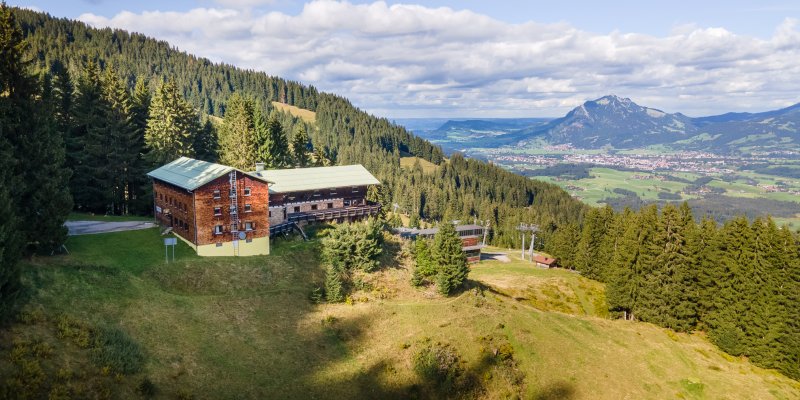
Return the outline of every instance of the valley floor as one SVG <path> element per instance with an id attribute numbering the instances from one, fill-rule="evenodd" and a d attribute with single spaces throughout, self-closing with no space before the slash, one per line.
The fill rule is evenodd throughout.
<path id="1" fill-rule="evenodd" d="M 411 288 L 410 273 L 399 260 L 389 260 L 385 269 L 368 276 L 346 304 L 318 305 L 309 300 L 312 290 L 324 280 L 316 242 L 277 241 L 272 255 L 263 257 L 202 259 L 181 243 L 176 254 L 177 262 L 165 264 L 158 230 L 146 230 L 76 237 L 69 239 L 70 256 L 33 260 L 25 265 L 24 280 L 32 291 L 21 321 L 0 335 L 0 376 L 24 381 L 34 393 L 100 394 L 110 398 L 141 398 L 140 392 L 160 398 L 427 398 L 439 392 L 414 371 L 414 356 L 431 343 L 449 344 L 459 358 L 459 376 L 472 378 L 463 397 L 555 399 L 799 399 L 800 383 L 720 352 L 699 334 L 679 334 L 647 324 L 605 319 L 604 286 L 568 271 L 538 269 L 509 251 L 510 262 L 486 261 L 472 268 L 470 289 L 452 298 L 440 298 L 430 290 Z M 139 346 L 142 357 L 138 371 L 125 374 L 104 368 L 97 360 L 103 344 L 81 342 L 79 331 L 97 332 L 109 327 L 125 332 Z M 41 371 L 39 383 L 24 379 L 36 363 Z M 120 357 L 129 360 L 134 352 L 129 345 Z M 153 391 L 143 389 L 145 381 L 152 383 Z"/>

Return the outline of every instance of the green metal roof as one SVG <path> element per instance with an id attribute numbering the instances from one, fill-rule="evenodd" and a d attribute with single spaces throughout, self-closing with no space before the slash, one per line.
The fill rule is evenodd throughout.
<path id="1" fill-rule="evenodd" d="M 269 189 L 271 193 L 279 193 L 314 190 L 329 188 L 337 188 L 380 184 L 380 182 L 361 165 L 318 167 L 275 170 L 267 170 L 249 173 L 257 175 L 271 182 Z"/>
<path id="2" fill-rule="evenodd" d="M 151 177 L 177 186 L 189 190 L 194 190 L 214 180 L 235 170 L 242 173 L 263 181 L 266 180 L 264 178 L 253 174 L 241 171 L 229 166 L 198 160 L 186 157 L 181 157 L 146 174 Z"/>
<path id="3" fill-rule="evenodd" d="M 186 157 L 181 157 L 146 174 L 151 177 L 180 187 L 189 190 L 194 190 L 234 170 L 235 168 L 223 165 L 194 159 Z"/>

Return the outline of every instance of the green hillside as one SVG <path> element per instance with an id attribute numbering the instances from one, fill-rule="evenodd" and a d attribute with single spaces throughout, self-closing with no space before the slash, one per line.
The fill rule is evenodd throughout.
<path id="1" fill-rule="evenodd" d="M 72 255 L 32 261 L 25 265 L 24 280 L 31 288 L 31 300 L 18 323 L 0 335 L 0 375 L 7 377 L 6 388 L 18 383 L 42 397 L 64 394 L 69 397 L 141 398 L 140 392 L 160 398 L 435 398 L 441 389 L 414 372 L 415 356 L 440 342 L 458 357 L 458 397 L 558 399 L 680 398 L 695 399 L 790 399 L 800 397 L 800 383 L 720 352 L 701 335 L 678 334 L 647 324 L 601 318 L 604 301 L 602 285 L 565 270 L 539 270 L 510 253 L 510 262 L 486 261 L 473 268 L 471 289 L 450 299 L 409 286 L 410 273 L 401 261 L 386 257 L 384 269 L 370 275 L 348 303 L 320 306 L 308 300 L 313 287 L 324 279 L 316 242 L 278 241 L 268 257 L 201 259 L 182 244 L 178 246 L 175 263 L 164 264 L 162 242 L 156 229 L 70 238 L 67 244 Z M 113 332 L 113 340 L 97 341 L 106 332 Z M 130 371 L 117 374 L 123 366 Z"/>

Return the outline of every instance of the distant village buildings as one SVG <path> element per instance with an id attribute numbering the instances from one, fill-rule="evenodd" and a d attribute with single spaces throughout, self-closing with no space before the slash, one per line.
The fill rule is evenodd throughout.
<path id="1" fill-rule="evenodd" d="M 366 201 L 367 188 L 380 182 L 360 165 L 272 170 L 257 166 L 255 171 L 244 171 L 228 166 L 183 157 L 147 173 L 153 183 L 154 209 L 155 217 L 159 224 L 170 229 L 201 256 L 241 256 L 270 254 L 270 237 L 294 229 L 300 230 L 303 225 L 317 221 L 350 221 L 378 214 L 380 206 Z"/>

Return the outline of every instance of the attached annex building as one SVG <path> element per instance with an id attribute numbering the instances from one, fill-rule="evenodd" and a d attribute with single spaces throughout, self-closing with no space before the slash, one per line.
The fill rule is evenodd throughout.
<path id="1" fill-rule="evenodd" d="M 153 183 L 154 207 L 155 218 L 160 225 L 171 228 L 174 233 L 193 248 L 201 256 L 245 256 L 270 254 L 270 236 L 285 232 L 311 222 L 328 220 L 349 221 L 377 214 L 381 206 L 367 202 L 366 195 L 368 186 L 381 183 L 361 165 L 273 170 L 265 170 L 259 164 L 252 173 L 228 166 L 182 157 L 148 173 Z"/>
<path id="2" fill-rule="evenodd" d="M 472 224 L 470 225 L 456 225 L 455 229 L 462 242 L 462 249 L 469 263 L 476 263 L 480 261 L 481 257 L 481 250 L 485 245 L 485 227 L 478 225 Z M 394 231 L 399 233 L 402 238 L 415 239 L 420 236 L 429 239 L 433 239 L 440 229 L 436 228 L 420 229 L 409 228 L 399 228 Z"/>

